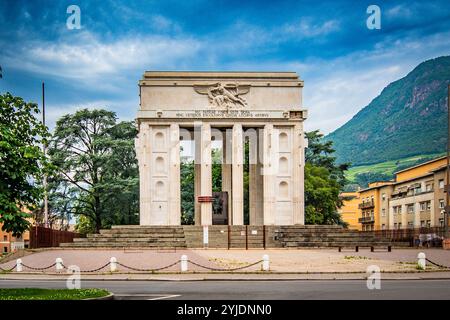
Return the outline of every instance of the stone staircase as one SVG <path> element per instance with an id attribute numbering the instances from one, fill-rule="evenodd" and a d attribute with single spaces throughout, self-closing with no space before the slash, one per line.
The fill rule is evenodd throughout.
<path id="1" fill-rule="evenodd" d="M 264 230 L 262 226 L 216 226 L 209 227 L 209 248 L 264 248 L 264 235 L 266 248 L 307 248 L 348 247 L 406 247 L 410 244 L 406 242 L 399 242 L 391 243 L 390 239 L 375 237 L 368 233 L 344 229 L 340 226 L 311 225 L 301 226 L 266 226 Z M 75 238 L 73 243 L 62 243 L 59 247 L 70 248 L 114 248 L 118 249 L 127 248 L 165 249 L 188 248 L 203 248 L 203 228 L 199 226 L 130 226 L 114 226 L 110 229 L 101 230 L 99 234 L 88 234 L 86 238 Z"/>
<path id="2" fill-rule="evenodd" d="M 136 248 L 163 249 L 186 248 L 186 244 L 184 232 L 182 226 L 130 226 L 114 226 L 110 229 L 100 230 L 100 234 L 88 234 L 86 238 L 75 238 L 73 243 L 62 243 L 59 247 L 70 248 Z"/>
<path id="3" fill-rule="evenodd" d="M 275 232 L 275 238 L 278 240 L 282 247 L 288 248 L 315 247 L 371 247 L 385 247 L 389 246 L 402 247 L 409 247 L 409 242 L 397 242 L 393 243 L 389 240 L 391 239 L 375 237 L 370 233 L 366 233 L 353 230 L 348 230 L 341 227 L 332 225 L 328 226 L 324 225 L 309 225 L 305 226 L 280 226 Z"/>

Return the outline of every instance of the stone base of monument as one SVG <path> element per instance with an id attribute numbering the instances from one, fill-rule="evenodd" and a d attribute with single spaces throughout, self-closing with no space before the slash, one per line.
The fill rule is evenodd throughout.
<path id="1" fill-rule="evenodd" d="M 143 248 L 154 249 L 213 248 L 232 249 L 273 248 L 294 248 L 353 247 L 386 247 L 390 246 L 403 247 L 409 246 L 408 242 L 399 242 L 391 243 L 389 239 L 376 237 L 371 233 L 361 232 L 353 230 L 346 230 L 339 226 L 310 225 L 306 226 L 239 226 L 213 225 L 208 227 L 207 231 L 201 226 L 115 226 L 107 230 L 101 230 L 100 234 L 90 234 L 85 238 L 76 238 L 73 243 L 63 243 L 60 247 L 71 248 Z"/>

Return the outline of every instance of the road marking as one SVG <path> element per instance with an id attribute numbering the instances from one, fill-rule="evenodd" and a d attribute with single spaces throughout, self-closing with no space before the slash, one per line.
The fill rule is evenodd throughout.
<path id="1" fill-rule="evenodd" d="M 168 296 L 164 296 L 155 298 L 147 299 L 150 300 L 160 300 L 173 298 L 181 296 L 179 295 L 166 295 Z"/>

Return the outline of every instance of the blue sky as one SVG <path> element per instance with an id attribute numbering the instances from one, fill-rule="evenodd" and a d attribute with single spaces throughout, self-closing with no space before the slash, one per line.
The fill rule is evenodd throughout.
<path id="1" fill-rule="evenodd" d="M 134 1 L 103 0 L 99 1 L 40 1 L 0 0 L 0 64 L 3 69 L 3 77 L 0 81 L 0 92 L 9 91 L 31 101 L 40 102 L 40 83 L 45 80 L 48 117 L 51 128 L 59 116 L 83 107 L 102 107 L 116 111 L 120 119 L 129 120 L 134 119 L 138 106 L 138 81 L 145 70 L 239 70 L 262 71 L 296 71 L 305 82 L 304 93 L 304 106 L 309 109 L 308 130 L 317 129 L 327 133 L 342 125 L 367 104 L 389 83 L 404 76 L 418 64 L 427 59 L 450 54 L 450 1 L 286 1 Z M 373 3 L 381 8 L 381 30 L 370 30 L 366 27 L 367 7 Z M 67 7 L 74 4 L 81 8 L 81 30 L 70 30 L 66 28 Z"/>

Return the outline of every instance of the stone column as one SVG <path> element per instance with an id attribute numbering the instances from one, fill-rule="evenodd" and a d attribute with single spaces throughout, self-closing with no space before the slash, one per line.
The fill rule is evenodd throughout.
<path id="1" fill-rule="evenodd" d="M 389 222 L 388 220 L 389 229 L 394 229 L 394 211 L 393 206 L 391 206 L 390 205 L 388 214 Z"/>
<path id="2" fill-rule="evenodd" d="M 437 226 L 437 225 L 435 221 L 435 216 L 434 203 L 434 199 L 433 197 L 430 201 L 431 205 L 430 203 L 430 226 L 433 227 Z"/>
<path id="3" fill-rule="evenodd" d="M 241 124 L 236 124 L 233 126 L 232 143 L 232 217 L 232 225 L 244 225 L 243 208 L 243 202 L 244 198 L 243 189 L 243 158 L 244 153 L 243 138 L 243 132 Z"/>
<path id="4" fill-rule="evenodd" d="M 402 229 L 406 229 L 408 228 L 407 219 L 407 207 L 404 203 L 401 207 L 402 213 L 401 217 Z"/>
<path id="5" fill-rule="evenodd" d="M 136 141 L 136 149 L 138 152 L 137 156 L 138 160 L 140 177 L 140 225 L 150 225 L 151 203 L 151 170 L 150 166 L 151 160 L 151 127 L 147 124 L 141 121 L 138 138 Z"/>
<path id="6" fill-rule="evenodd" d="M 181 201 L 180 178 L 180 142 L 179 138 L 180 134 L 179 125 L 177 124 L 171 124 L 169 136 L 170 136 L 169 157 L 169 201 L 168 208 L 169 206 L 168 219 L 169 217 L 168 225 L 181 225 Z"/>
<path id="7" fill-rule="evenodd" d="M 211 145 L 211 129 L 210 124 L 206 123 L 202 123 L 201 128 L 201 162 L 200 166 L 201 176 L 200 188 L 201 196 L 212 196 L 212 184 Z M 202 225 L 212 225 L 212 202 L 200 202 L 201 222 Z"/>
<path id="8" fill-rule="evenodd" d="M 223 132 L 222 151 L 222 191 L 228 193 L 228 213 L 227 211 L 228 224 L 231 225 L 232 221 L 231 209 L 232 207 L 231 203 L 232 187 L 232 181 L 231 152 L 232 148 L 231 141 L 231 130 L 227 129 Z"/>
<path id="9" fill-rule="evenodd" d="M 275 194 L 275 175 L 273 165 L 274 167 L 274 161 L 273 148 L 272 148 L 274 140 L 273 133 L 273 129 L 274 129 L 272 124 L 268 124 L 264 126 L 263 145 L 263 192 L 264 196 L 263 205 L 263 215 L 264 225 L 271 225 L 275 224 L 274 208 Z"/>
<path id="10" fill-rule="evenodd" d="M 257 215 L 258 187 L 258 177 L 257 152 L 257 145 L 258 147 L 257 134 L 256 137 L 250 136 L 248 141 L 249 145 L 249 225 L 257 225 Z"/>
<path id="11" fill-rule="evenodd" d="M 413 205 L 415 206 L 414 217 L 414 227 L 416 228 L 420 228 L 420 202 L 417 202 Z"/>
<path id="12" fill-rule="evenodd" d="M 201 225 L 200 204 L 197 199 L 201 192 L 200 188 L 201 182 L 201 139 L 199 135 L 198 137 L 194 130 L 195 155 L 194 164 L 194 219 L 195 225 Z M 195 130 L 199 130 L 197 129 L 194 128 Z"/>
<path id="13" fill-rule="evenodd" d="M 302 150 L 303 150 L 302 145 L 302 132 L 301 123 L 294 124 L 293 137 L 292 155 L 293 163 L 292 180 L 293 186 L 292 193 L 293 191 L 293 223 L 296 224 L 304 225 L 304 190 L 303 179 L 304 173 Z"/>

